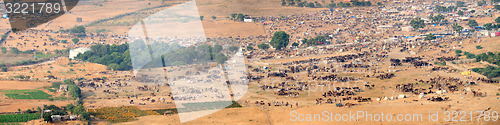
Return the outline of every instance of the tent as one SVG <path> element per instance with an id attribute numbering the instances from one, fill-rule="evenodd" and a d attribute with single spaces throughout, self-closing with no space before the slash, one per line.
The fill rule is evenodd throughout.
<path id="1" fill-rule="evenodd" d="M 403 94 L 401 94 L 397 97 L 400 98 L 404 98 L 407 97 Z"/>
<path id="2" fill-rule="evenodd" d="M 460 74 L 465 76 L 466 75 L 470 75 L 471 73 L 471 71 L 466 71 L 464 72 L 460 72 L 462 73 Z"/>

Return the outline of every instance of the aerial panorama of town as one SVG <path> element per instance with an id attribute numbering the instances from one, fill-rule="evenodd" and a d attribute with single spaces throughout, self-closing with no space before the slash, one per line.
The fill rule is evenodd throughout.
<path id="1" fill-rule="evenodd" d="M 144 125 L 209 124 L 280 125 L 303 124 L 467 124 L 500 125 L 500 0 L 0 0 L 0 125 L 88 125 L 95 124 Z"/>

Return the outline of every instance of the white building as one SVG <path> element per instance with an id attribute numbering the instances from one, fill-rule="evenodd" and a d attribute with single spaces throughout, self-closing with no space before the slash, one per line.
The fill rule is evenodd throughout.
<path id="1" fill-rule="evenodd" d="M 248 23 L 253 22 L 252 18 L 248 16 L 244 18 L 244 22 Z"/>
<path id="2" fill-rule="evenodd" d="M 74 59 L 77 55 L 81 53 L 82 54 L 85 52 L 92 50 L 90 48 L 86 48 L 82 47 L 83 48 L 79 48 L 70 50 L 69 54 L 69 58 L 72 59 Z"/>

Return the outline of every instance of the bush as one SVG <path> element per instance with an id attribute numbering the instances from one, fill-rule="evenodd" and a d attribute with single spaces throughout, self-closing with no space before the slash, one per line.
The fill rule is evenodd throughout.
<path id="1" fill-rule="evenodd" d="M 63 84 L 59 82 L 55 82 L 53 83 L 52 84 L 51 88 L 59 89 L 61 84 Z"/>
<path id="2" fill-rule="evenodd" d="M 6 47 L 2 47 L 0 48 L 2 52 L 3 53 L 5 53 L 3 54 L 7 53 L 7 48 Z"/>
<path id="3" fill-rule="evenodd" d="M 71 40 L 74 42 L 72 43 L 77 44 L 80 40 L 78 38 L 75 38 Z"/>
<path id="4" fill-rule="evenodd" d="M 10 49 L 11 53 L 15 54 L 19 54 L 22 52 L 17 49 L 19 48 L 12 47 Z"/>
<path id="5" fill-rule="evenodd" d="M 224 64 L 224 62 L 228 60 L 227 56 L 223 55 L 225 54 L 219 53 L 221 54 L 216 55 L 216 62 L 220 64 Z"/>
<path id="6" fill-rule="evenodd" d="M 71 29 L 70 30 L 71 33 L 85 33 L 86 32 L 85 29 L 86 31 L 85 27 L 81 26 L 76 26 Z"/>
<path id="7" fill-rule="evenodd" d="M 0 72 L 7 72 L 8 69 L 5 64 L 0 64 Z"/>
<path id="8" fill-rule="evenodd" d="M 232 14 L 230 15 L 231 19 L 231 20 L 238 21 L 244 21 L 244 19 L 246 16 L 250 16 L 249 15 L 245 15 L 240 13 L 238 14 Z"/>
<path id="9" fill-rule="evenodd" d="M 233 46 L 229 47 L 230 52 L 231 51 L 235 51 L 239 49 L 239 47 L 237 46 Z"/>
<path id="10" fill-rule="evenodd" d="M 253 47 L 250 45 L 249 45 L 245 48 L 248 50 L 253 50 Z"/>
<path id="11" fill-rule="evenodd" d="M 258 46 L 259 49 L 267 50 L 269 47 L 269 46 L 270 45 L 263 43 L 259 45 Z"/>
<path id="12" fill-rule="evenodd" d="M 446 65 L 446 62 L 444 61 L 440 62 L 434 62 L 435 65 L 444 66 Z"/>
<path id="13" fill-rule="evenodd" d="M 461 56 L 462 50 L 457 50 L 459 49 L 455 50 L 455 52 L 457 56 Z"/>

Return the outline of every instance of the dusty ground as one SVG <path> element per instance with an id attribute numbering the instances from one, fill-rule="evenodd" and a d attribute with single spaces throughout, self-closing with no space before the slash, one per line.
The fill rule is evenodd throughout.
<path id="1" fill-rule="evenodd" d="M 41 87 L 50 86 L 51 84 L 52 83 L 44 82 L 32 82 L 14 81 L 0 81 L 0 89 L 3 90 L 9 90 L 26 89 L 36 89 Z"/>

